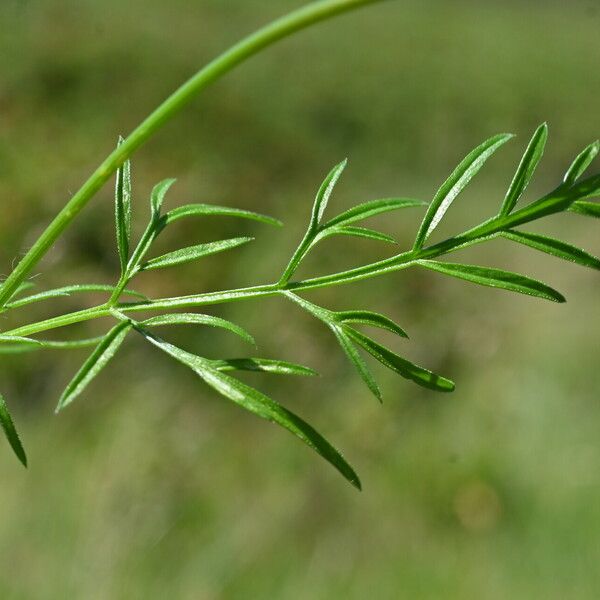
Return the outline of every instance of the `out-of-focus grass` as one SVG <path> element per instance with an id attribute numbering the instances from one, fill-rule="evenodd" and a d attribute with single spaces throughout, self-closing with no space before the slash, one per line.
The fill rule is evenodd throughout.
<path id="1" fill-rule="evenodd" d="M 598 276 L 499 242 L 469 253 L 465 258 L 536 274 L 567 294 L 570 303 L 557 306 L 443 279 L 431 273 L 406 272 L 381 280 L 312 295 L 335 308 L 371 307 L 391 314 L 410 331 L 413 341 L 400 344 L 405 354 L 453 377 L 459 386 L 454 396 L 435 397 L 377 369 L 387 400 L 383 410 L 370 398 L 325 331 L 303 315 L 277 301 L 226 307 L 215 312 L 240 321 L 256 334 L 263 354 L 307 362 L 324 373 L 320 380 L 289 381 L 254 377 L 252 381 L 309 419 L 343 449 L 362 474 L 366 491 L 359 495 L 296 441 L 215 397 L 185 371 L 135 340 L 78 404 L 56 420 L 50 413 L 57 396 L 84 356 L 49 353 L 1 360 L 2 390 L 14 407 L 32 464 L 24 473 L 5 447 L 0 454 L 0 597 L 9 599 L 200 598 L 597 598 L 600 551 L 600 425 L 598 353 Z M 541 119 L 550 121 L 552 139 L 531 195 L 553 185 L 577 150 L 600 134 L 598 111 L 599 13 L 595 2 L 412 2 L 391 2 L 309 31 L 259 57 L 209 91 L 134 158 L 137 225 L 142 226 L 150 184 L 169 175 L 180 178 L 169 202 L 207 201 L 249 207 L 282 217 L 288 226 L 268 240 L 260 226 L 243 225 L 259 237 L 254 247 L 148 277 L 143 285 L 155 295 L 212 289 L 225 272 L 228 286 L 272 280 L 303 228 L 316 186 L 333 163 L 348 155 L 351 164 L 333 202 L 338 208 L 378 196 L 407 195 L 427 198 L 465 152 L 490 134 L 508 129 L 521 137 L 497 157 L 448 215 L 447 232 L 487 215 L 497 208 L 526 138 Z M 296 1 L 73 0 L 3 1 L 0 5 L 0 142 L 1 256 L 4 271 L 105 153 L 176 85 L 219 50 L 264 21 L 298 5 Z M 41 285 L 110 279 L 116 271 L 110 196 L 106 188 L 50 254 L 37 281 Z M 333 243 L 310 264 L 315 273 L 382 255 L 370 242 Z M 549 221 L 545 227 L 598 253 L 598 224 L 572 216 Z M 241 231 L 237 223 L 179 224 L 164 243 L 179 244 Z M 236 355 L 248 349 L 218 333 L 187 339 L 189 347 Z M 419 219 L 406 213 L 379 223 L 407 246 Z"/>

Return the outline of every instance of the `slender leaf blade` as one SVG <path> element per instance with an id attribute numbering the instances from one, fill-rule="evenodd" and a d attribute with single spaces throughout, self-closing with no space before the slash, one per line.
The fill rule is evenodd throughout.
<path id="1" fill-rule="evenodd" d="M 362 358 L 345 329 L 330 322 L 329 327 L 333 332 L 340 346 L 350 361 L 354 366 L 369 389 L 378 400 L 382 402 L 382 395 L 379 387 L 367 365 Z"/>
<path id="2" fill-rule="evenodd" d="M 153 327 L 194 324 L 220 328 L 227 330 L 237 335 L 251 344 L 256 344 L 253 336 L 241 327 L 236 324 L 224 319 L 205 314 L 189 313 L 179 313 L 175 314 L 169 314 L 153 317 L 141 322 L 144 327 Z"/>
<path id="3" fill-rule="evenodd" d="M 367 202 L 356 206 L 340 214 L 323 225 L 324 229 L 335 225 L 346 225 L 384 213 L 405 208 L 418 207 L 426 206 L 428 204 L 421 200 L 406 198 L 387 198 L 385 199 L 379 199 Z"/>
<path id="4" fill-rule="evenodd" d="M 509 232 L 503 232 L 502 236 L 506 238 L 528 246 L 546 253 L 583 266 L 595 269 L 600 269 L 600 260 L 592 255 L 583 250 L 556 239 L 536 234 L 518 231 L 511 231 Z"/>
<path id="5" fill-rule="evenodd" d="M 572 186 L 583 174 L 600 151 L 600 141 L 597 140 L 585 148 L 575 159 L 567 171 L 564 177 L 564 183 L 569 186 Z"/>
<path id="6" fill-rule="evenodd" d="M 40 346 L 41 342 L 35 339 L 27 337 L 15 336 L 3 334 L 0 334 L 0 343 L 5 344 L 3 343 L 14 344 L 19 344 L 31 346 Z"/>
<path id="7" fill-rule="evenodd" d="M 26 281 L 26 282 L 21 283 L 18 287 L 12 294 L 9 299 L 9 301 L 15 298 L 25 291 L 31 289 L 35 287 L 34 283 L 30 281 Z"/>
<path id="8" fill-rule="evenodd" d="M 534 173 L 543 155 L 548 136 L 548 127 L 546 123 L 542 123 L 535 131 L 529 143 L 506 195 L 499 214 L 505 216 L 511 213 L 520 198 L 529 184 Z"/>
<path id="9" fill-rule="evenodd" d="M 328 228 L 323 231 L 323 237 L 330 237 L 336 235 L 342 235 L 379 241 L 396 245 L 397 243 L 395 239 L 388 235 L 368 228 L 351 226 L 333 226 L 335 227 Z"/>
<path id="10" fill-rule="evenodd" d="M 348 336 L 385 366 L 403 377 L 412 381 L 425 388 L 441 392 L 451 392 L 455 390 L 455 385 L 451 380 L 436 374 L 405 359 L 399 356 L 390 350 L 361 333 L 351 328 L 347 328 Z"/>
<path id="11" fill-rule="evenodd" d="M 247 219 L 279 227 L 284 224 L 277 219 L 258 213 L 246 210 L 206 204 L 189 204 L 173 209 L 164 215 L 165 224 L 169 224 L 180 219 L 193 216 L 223 216 Z"/>
<path id="12" fill-rule="evenodd" d="M 314 230 L 320 223 L 322 219 L 333 190 L 347 165 L 347 158 L 331 170 L 321 185 L 317 193 L 312 212 L 310 229 Z"/>
<path id="13" fill-rule="evenodd" d="M 600 203 L 585 201 L 581 200 L 575 202 L 570 206 L 568 210 L 575 213 L 585 216 L 589 216 L 595 218 L 600 218 Z"/>
<path id="14" fill-rule="evenodd" d="M 132 326 L 131 322 L 127 321 L 122 321 L 109 331 L 85 362 L 81 368 L 70 382 L 61 396 L 55 412 L 58 412 L 74 401 L 84 390 L 87 386 L 99 373 L 113 357 L 119 349 Z"/>
<path id="15" fill-rule="evenodd" d="M 131 226 L 131 201 L 132 197 L 131 174 L 131 163 L 127 159 L 117 171 L 116 177 L 115 198 L 115 216 L 117 245 L 121 267 L 121 271 L 125 273 L 129 254 L 129 249 Z M 121 136 L 119 139 L 119 146 L 125 141 Z"/>
<path id="16" fill-rule="evenodd" d="M 600 197 L 600 173 L 573 185 L 569 190 L 569 194 L 568 198 L 572 199 L 573 202 L 585 200 Z"/>
<path id="17" fill-rule="evenodd" d="M 176 181 L 175 179 L 165 179 L 157 184 L 153 189 L 151 193 L 151 211 L 153 218 L 158 218 L 167 192 Z"/>
<path id="18" fill-rule="evenodd" d="M 211 361 L 212 366 L 221 372 L 236 371 L 252 371 L 280 375 L 309 376 L 318 376 L 317 372 L 310 368 L 305 366 L 285 361 L 271 359 L 257 358 L 240 358 L 236 359 L 227 359 Z"/>
<path id="19" fill-rule="evenodd" d="M 240 237 L 192 246 L 171 252 L 156 258 L 152 259 L 141 265 L 140 270 L 150 270 L 163 268 L 177 265 L 185 263 L 228 250 L 248 243 L 254 240 L 254 238 L 248 237 Z"/>
<path id="20" fill-rule="evenodd" d="M 0 423 L 8 441 L 15 454 L 22 464 L 26 467 L 28 463 L 26 454 L 5 401 L 4 397 L 0 393 Z"/>
<path id="21" fill-rule="evenodd" d="M 463 190 L 480 170 L 488 159 L 503 145 L 514 136 L 510 134 L 500 134 L 490 138 L 470 152 L 461 162 L 446 181 L 441 186 L 430 205 L 418 232 L 414 246 L 415 250 L 421 249 L 427 239 L 435 229 L 454 200 Z"/>
<path id="22" fill-rule="evenodd" d="M 20 307 L 44 300 L 61 297 L 67 297 L 74 293 L 86 293 L 103 292 L 112 293 L 115 289 L 113 285 L 95 284 L 77 284 L 53 289 L 42 292 L 14 300 L 5 306 L 12 309 Z M 126 289 L 121 293 L 144 300 L 149 300 L 145 295 L 130 289 Z"/>
<path id="23" fill-rule="evenodd" d="M 311 426 L 296 415 L 255 389 L 218 370 L 207 360 L 184 351 L 154 336 L 140 327 L 139 332 L 150 342 L 192 370 L 205 381 L 205 383 L 222 395 L 247 410 L 262 418 L 277 424 L 294 434 L 336 468 L 351 484 L 360 489 L 361 485 L 357 474 L 336 449 Z"/>
<path id="24" fill-rule="evenodd" d="M 567 301 L 560 293 L 539 281 L 514 273 L 492 268 L 452 263 L 445 263 L 427 260 L 419 260 L 418 264 L 432 270 L 451 276 L 485 286 L 504 289 L 510 291 L 541 298 L 561 303 Z"/>
<path id="25" fill-rule="evenodd" d="M 407 333 L 391 319 L 381 314 L 375 312 L 363 310 L 354 310 L 335 313 L 336 320 L 341 323 L 346 324 L 362 324 L 383 329 L 396 334 L 404 338 L 408 338 Z"/>

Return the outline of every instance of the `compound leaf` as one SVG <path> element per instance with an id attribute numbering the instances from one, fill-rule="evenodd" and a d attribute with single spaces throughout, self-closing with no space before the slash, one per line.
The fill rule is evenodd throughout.
<path id="1" fill-rule="evenodd" d="M 520 293 L 562 303 L 565 299 L 559 292 L 540 282 L 522 275 L 497 269 L 485 267 L 452 263 L 445 263 L 427 260 L 421 260 L 416 263 L 432 270 L 448 275 L 482 285 Z"/>
<path id="2" fill-rule="evenodd" d="M 0 393 L 0 423 L 3 429 L 7 439 L 16 456 L 25 467 L 27 467 L 27 457 L 24 449 L 5 401 L 4 397 Z"/>

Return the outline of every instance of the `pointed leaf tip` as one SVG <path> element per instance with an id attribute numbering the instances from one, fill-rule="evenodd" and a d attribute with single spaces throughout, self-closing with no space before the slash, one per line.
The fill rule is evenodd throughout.
<path id="1" fill-rule="evenodd" d="M 313 208 L 311 219 L 311 229 L 316 229 L 320 223 L 323 217 L 332 193 L 338 181 L 347 165 L 348 159 L 345 159 L 333 168 L 322 183 L 317 193 Z"/>
<path id="2" fill-rule="evenodd" d="M 182 264 L 225 251 L 249 243 L 255 239 L 251 237 L 240 237 L 192 246 L 177 250 L 152 259 L 141 265 L 140 270 L 150 270 L 168 267 Z"/>
<path id="3" fill-rule="evenodd" d="M 129 250 L 131 227 L 131 209 L 132 195 L 131 172 L 131 164 L 129 158 L 117 169 L 115 189 L 115 218 L 117 245 L 122 273 L 126 268 L 129 254 Z M 124 141 L 123 137 L 119 136 L 118 146 L 122 145 Z"/>
<path id="4" fill-rule="evenodd" d="M 417 264 L 437 272 L 485 286 L 503 289 L 560 303 L 567 301 L 562 294 L 543 283 L 522 275 L 493 268 L 453 263 L 449 263 L 426 260 L 418 260 Z"/>
<path id="5" fill-rule="evenodd" d="M 152 216 L 156 218 L 160 215 L 160 212 L 166 195 L 169 190 L 176 181 L 176 179 L 169 178 L 171 179 L 166 179 L 158 183 L 153 189 L 151 193 L 151 208 Z"/>
<path id="6" fill-rule="evenodd" d="M 69 384 L 61 396 L 55 411 L 57 414 L 78 397 L 113 357 L 119 349 L 132 326 L 131 322 L 127 321 L 123 321 L 118 324 L 107 333 L 85 362 Z"/>
<path id="7" fill-rule="evenodd" d="M 5 401 L 4 397 L 0 393 L 0 424 L 2 427 L 9 443 L 15 454 L 26 469 L 28 465 L 27 457 L 24 449 Z"/>
<path id="8" fill-rule="evenodd" d="M 349 328 L 348 333 L 352 340 L 353 340 L 382 364 L 391 370 L 405 378 L 410 380 L 422 387 L 440 392 L 453 392 L 455 388 L 455 383 L 446 378 L 436 374 L 429 370 L 419 366 L 398 355 L 392 351 L 363 334 L 353 329 Z"/>
<path id="9" fill-rule="evenodd" d="M 587 267 L 600 270 L 600 260 L 594 256 L 581 249 L 556 239 L 542 235 L 512 230 L 501 234 L 503 237 L 565 260 Z"/>
<path id="10" fill-rule="evenodd" d="M 535 131 L 524 153 L 518 168 L 508 190 L 501 208 L 500 214 L 504 216 L 508 215 L 512 211 L 529 184 L 543 155 L 548 136 L 548 127 L 546 123 L 542 123 Z"/>
<path id="11" fill-rule="evenodd" d="M 571 186 L 575 184 L 577 180 L 581 177 L 600 151 L 600 141 L 596 140 L 585 148 L 574 160 L 567 171 L 564 177 L 564 182 L 567 186 Z"/>
<path id="12" fill-rule="evenodd" d="M 192 370 L 209 386 L 226 398 L 237 404 L 241 407 L 268 421 L 275 423 L 286 429 L 300 439 L 332 465 L 354 486 L 361 490 L 360 479 L 354 470 L 338 451 L 322 436 L 311 426 L 296 415 L 259 391 L 220 371 L 214 366 L 210 360 L 189 353 L 158 338 L 141 327 L 136 326 L 137 331 L 145 337 L 149 342 Z"/>
<path id="13" fill-rule="evenodd" d="M 414 244 L 415 251 L 421 249 L 428 238 L 438 225 L 454 200 L 466 187 L 487 161 L 497 150 L 514 136 L 513 134 L 500 134 L 490 138 L 474 149 L 465 157 L 439 189 L 429 207 L 421 225 Z"/>

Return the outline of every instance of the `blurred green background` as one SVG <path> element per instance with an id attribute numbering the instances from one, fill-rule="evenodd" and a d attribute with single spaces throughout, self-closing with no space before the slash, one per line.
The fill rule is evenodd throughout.
<path id="1" fill-rule="evenodd" d="M 0 361 L 2 392 L 9 400 L 31 458 L 26 472 L 0 442 L 0 599 L 185 599 L 276 598 L 280 599 L 597 598 L 600 590 L 599 281 L 596 274 L 506 242 L 494 242 L 457 255 L 457 259 L 508 268 L 539 277 L 568 295 L 569 303 L 559 306 L 413 270 L 351 286 L 310 293 L 310 298 L 334 309 L 369 308 L 387 313 L 408 329 L 412 341 L 386 340 L 405 355 L 455 379 L 458 391 L 444 397 L 422 390 L 374 365 L 387 401 L 378 407 L 323 327 L 279 299 L 219 307 L 213 313 L 238 321 L 256 334 L 262 355 L 304 362 L 323 373 L 317 381 L 247 376 L 247 380 L 308 419 L 341 449 L 363 477 L 364 492 L 356 493 L 336 472 L 289 435 L 245 413 L 208 391 L 193 375 L 134 338 L 74 407 L 56 419 L 51 412 L 60 393 L 87 353 L 33 353 Z M 135 229 L 145 226 L 151 185 L 164 177 L 178 177 L 167 203 L 210 202 L 261 210 L 284 220 L 286 228 L 274 232 L 261 225 L 220 220 L 181 222 L 159 242 L 163 250 L 239 233 L 257 235 L 255 244 L 197 264 L 143 276 L 137 286 L 157 297 L 272 281 L 278 275 L 305 226 L 316 187 L 331 166 L 347 155 L 351 161 L 329 209 L 337 212 L 364 200 L 395 195 L 428 198 L 467 151 L 493 133 L 512 130 L 520 136 L 497 155 L 454 206 L 437 235 L 452 234 L 497 210 L 529 135 L 542 120 L 550 122 L 551 142 L 528 198 L 553 188 L 576 152 L 600 134 L 599 7 L 597 0 L 554 2 L 408 0 L 386 3 L 324 24 L 269 50 L 214 86 L 134 156 Z M 300 5 L 301 0 L 2 0 L 0 6 L 0 196 L 2 202 L 0 272 L 7 274 L 11 264 L 110 149 L 175 87 L 220 50 L 268 20 Z M 113 281 L 117 272 L 110 185 L 106 187 L 42 263 L 35 281 L 43 289 L 68 283 Z M 390 250 L 370 241 L 330 241 L 308 262 L 303 273 L 318 274 L 384 257 Z M 538 228 L 600 253 L 597 223 L 575 215 L 549 218 Z M 225 333 L 172 334 L 189 348 L 217 357 L 248 354 L 248 349 Z M 422 215 L 405 210 L 374 223 L 408 246 Z M 36 317 L 86 305 L 83 298 L 71 298 L 31 311 Z M 107 324 L 94 322 L 81 331 L 101 331 Z"/>

